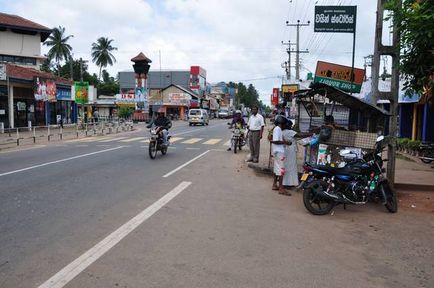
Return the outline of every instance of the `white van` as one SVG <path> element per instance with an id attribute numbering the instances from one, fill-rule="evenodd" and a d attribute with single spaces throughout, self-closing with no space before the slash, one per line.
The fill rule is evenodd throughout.
<path id="1" fill-rule="evenodd" d="M 190 126 L 198 124 L 207 125 L 209 124 L 209 116 L 207 111 L 203 109 L 190 109 L 188 113 L 188 117 L 189 125 Z"/>

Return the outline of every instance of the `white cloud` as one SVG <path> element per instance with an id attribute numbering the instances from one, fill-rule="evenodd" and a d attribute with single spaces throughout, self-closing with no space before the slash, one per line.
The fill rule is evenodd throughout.
<path id="1" fill-rule="evenodd" d="M 304 68 L 300 74 L 304 78 L 308 70 L 314 71 L 318 60 L 333 62 L 347 65 L 351 65 L 352 34 L 328 34 L 313 33 L 313 22 L 314 4 L 321 5 L 358 5 L 356 61 L 356 67 L 363 66 L 363 56 L 373 53 L 376 1 L 348 0 L 339 1 L 285 0 L 258 1 L 244 0 L 154 0 L 150 1 L 130 0 L 119 1 L 113 0 L 86 0 L 66 1 L 44 0 L 17 0 L 12 3 L 0 0 L 4 12 L 18 15 L 49 27 L 62 26 L 66 28 L 66 33 L 75 35 L 71 42 L 75 56 L 90 60 L 91 44 L 101 36 L 114 39 L 113 45 L 119 49 L 114 52 L 117 63 L 108 69 L 112 76 L 119 71 L 132 69 L 130 59 L 142 51 L 153 61 L 151 69 L 159 69 L 159 52 L 161 52 L 162 69 L 187 69 L 192 65 L 202 65 L 207 71 L 208 80 L 212 82 L 266 78 L 285 74 L 280 64 L 288 58 L 281 41 L 296 41 L 295 27 L 286 27 L 285 22 L 293 23 L 299 18 L 304 24 L 310 19 L 311 25 L 300 29 L 300 49 L 309 49 L 310 53 L 300 55 Z M 251 81 L 259 91 L 264 100 L 268 102 L 273 87 L 279 87 L 282 81 L 279 77 L 270 79 Z M 90 71 L 97 73 L 99 69 L 89 61 Z M 295 62 L 294 54 L 291 62 Z"/>

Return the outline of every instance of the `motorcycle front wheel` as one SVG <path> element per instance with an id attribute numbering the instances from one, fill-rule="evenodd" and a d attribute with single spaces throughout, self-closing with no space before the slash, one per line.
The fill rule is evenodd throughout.
<path id="1" fill-rule="evenodd" d="M 232 149 L 233 147 L 233 151 L 236 155 L 237 151 L 237 147 L 238 149 L 237 144 L 238 144 L 237 141 L 238 143 L 237 139 L 232 139 L 231 143 Z"/>
<path id="2" fill-rule="evenodd" d="M 389 212 L 392 213 L 396 213 L 398 210 L 398 204 L 397 200 L 396 193 L 391 187 L 388 181 L 384 181 L 379 185 L 381 185 L 380 188 L 385 193 L 382 195 L 386 195 L 386 202 L 384 205 Z"/>
<path id="3" fill-rule="evenodd" d="M 327 183 L 321 180 L 313 180 L 303 191 L 303 201 L 306 209 L 311 213 L 315 215 L 326 215 L 332 210 L 335 205 L 334 201 L 329 199 L 325 199 L 318 194 L 318 192 L 327 189 Z"/>
<path id="4" fill-rule="evenodd" d="M 149 144 L 149 155 L 151 159 L 155 159 L 155 158 L 157 154 L 157 145 L 156 141 L 151 141 Z"/>
<path id="5" fill-rule="evenodd" d="M 168 149 L 166 145 L 163 145 L 162 149 L 161 147 L 161 151 L 162 155 L 165 155 L 166 154 Z"/>
<path id="6" fill-rule="evenodd" d="M 422 157 L 434 158 L 434 153 L 430 153 L 428 150 L 428 152 L 426 151 L 422 151 L 421 156 Z M 423 163 L 428 164 L 432 162 L 432 160 L 421 158 L 420 158 Z"/>

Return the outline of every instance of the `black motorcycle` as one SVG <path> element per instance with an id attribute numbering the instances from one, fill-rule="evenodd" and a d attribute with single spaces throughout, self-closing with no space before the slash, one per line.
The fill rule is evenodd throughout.
<path id="1" fill-rule="evenodd" d="M 384 137 L 380 136 L 377 140 L 376 151 L 365 155 L 362 160 L 357 158 L 349 150 L 343 150 L 340 154 L 345 158 L 348 163 L 342 168 L 314 165 L 306 163 L 304 167 L 305 172 L 301 179 L 305 182 L 303 186 L 303 201 L 306 208 L 309 212 L 315 215 L 323 215 L 327 214 L 338 204 L 365 204 L 371 200 L 380 199 L 389 212 L 394 213 L 398 210 L 397 198 L 395 192 L 384 175 L 383 160 L 381 157 L 382 147 L 381 143 Z"/>
<path id="2" fill-rule="evenodd" d="M 172 136 L 168 136 L 167 142 L 166 146 L 163 142 L 163 136 L 161 130 L 163 129 L 160 127 L 153 127 L 155 128 L 151 128 L 150 133 L 151 133 L 149 145 L 149 155 L 151 159 L 155 159 L 156 155 L 159 150 L 164 155 L 167 153 L 168 147 L 170 144 L 170 137 Z"/>
<path id="3" fill-rule="evenodd" d="M 423 163 L 432 163 L 430 162 L 434 161 L 434 143 L 422 143 L 421 145 L 420 143 L 419 150 L 420 150 L 419 157 Z"/>

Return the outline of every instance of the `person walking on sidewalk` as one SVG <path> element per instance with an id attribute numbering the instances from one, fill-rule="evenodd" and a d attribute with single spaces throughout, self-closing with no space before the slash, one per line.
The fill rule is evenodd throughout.
<path id="1" fill-rule="evenodd" d="M 282 127 L 283 129 L 288 121 L 284 116 L 279 115 L 275 121 L 275 126 L 273 130 L 273 137 L 271 142 L 272 144 L 272 153 L 274 161 L 274 165 L 273 170 L 275 176 L 273 181 L 272 190 L 278 190 L 280 195 L 281 194 L 290 196 L 291 194 L 284 189 L 283 184 L 283 180 L 285 173 L 285 145 L 289 145 L 290 143 L 289 141 L 285 141 L 283 138 Z"/>
<path id="2" fill-rule="evenodd" d="M 259 158 L 260 144 L 260 140 L 262 139 L 264 127 L 265 125 L 264 120 L 262 115 L 258 114 L 258 107 L 254 104 L 251 109 L 252 109 L 252 115 L 250 116 L 247 124 L 249 131 L 248 130 L 249 135 L 250 157 L 247 161 L 250 162 L 258 163 Z"/>

